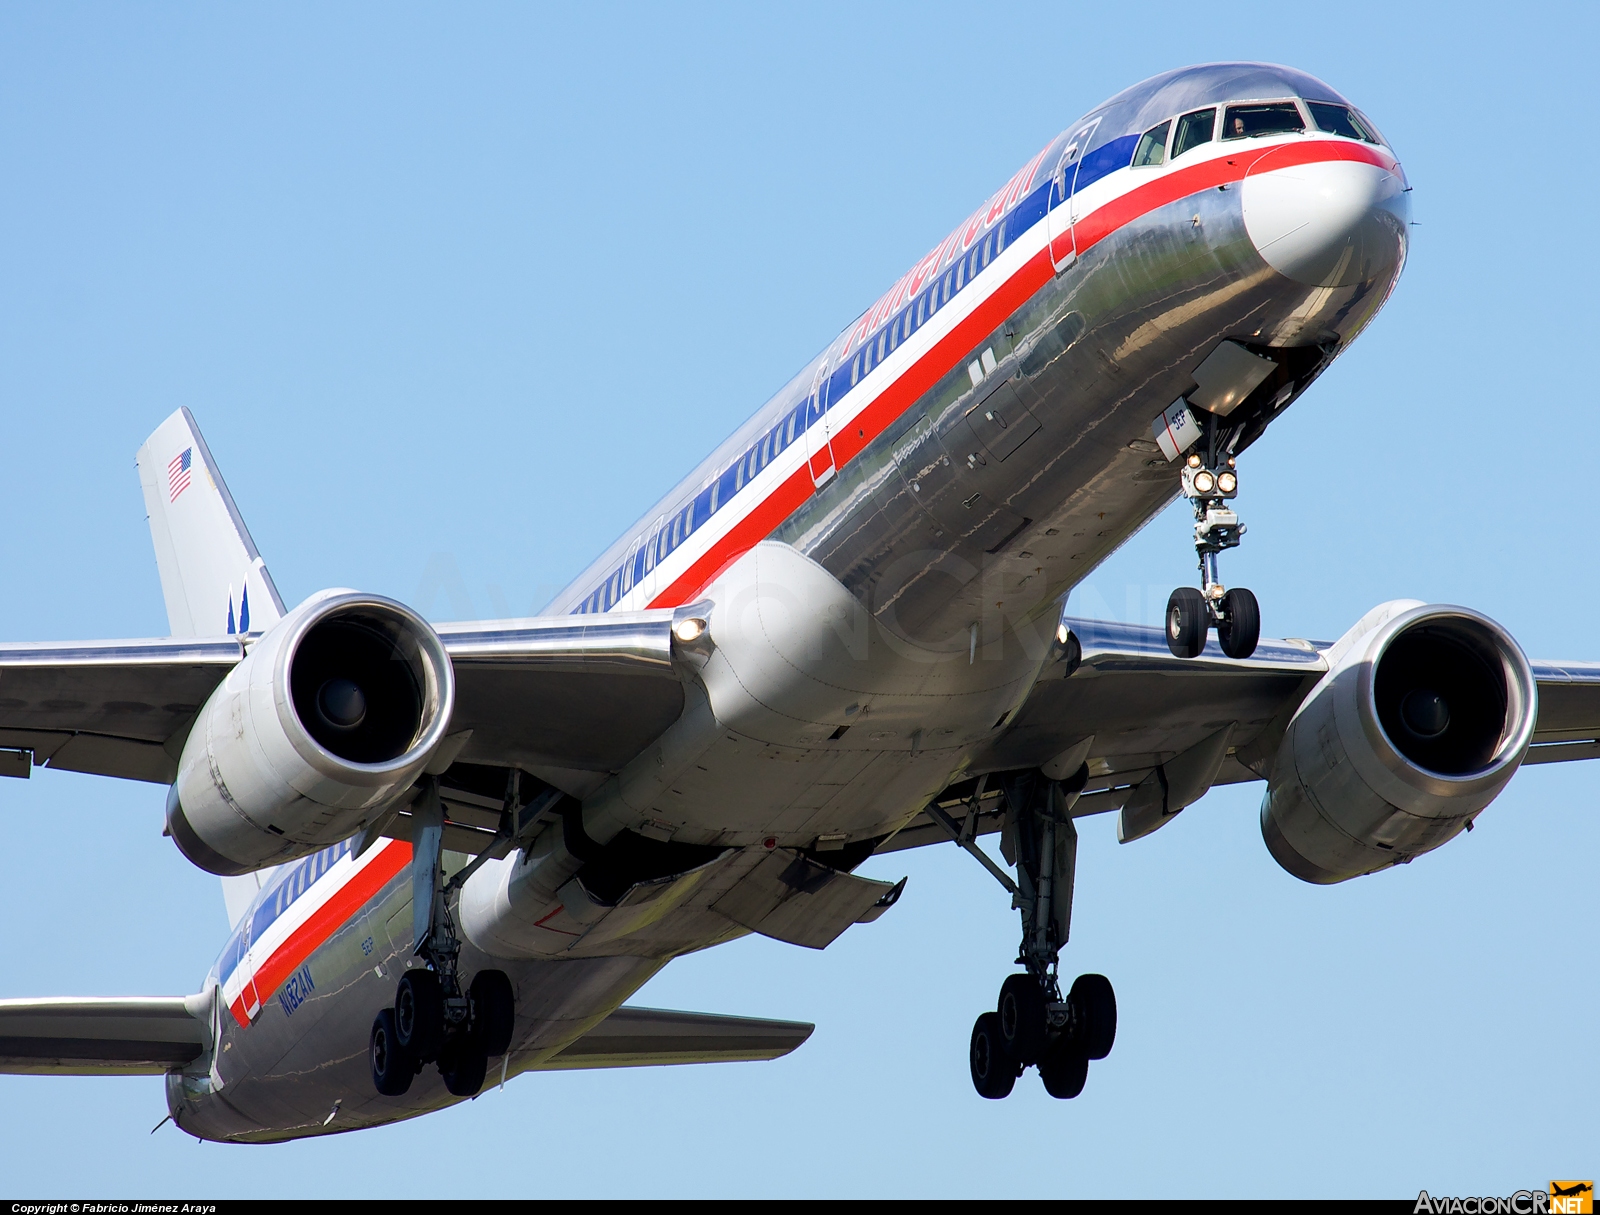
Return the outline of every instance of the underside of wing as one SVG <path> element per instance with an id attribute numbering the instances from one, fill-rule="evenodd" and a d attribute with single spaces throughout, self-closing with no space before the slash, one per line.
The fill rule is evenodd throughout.
<path id="1" fill-rule="evenodd" d="M 1327 668 L 1319 647 L 1311 642 L 1262 640 L 1250 660 L 1227 659 L 1212 641 L 1198 658 L 1180 660 L 1170 653 L 1161 629 L 1101 621 L 1068 619 L 1082 659 L 1062 660 L 1045 671 L 1010 724 L 970 768 L 976 774 L 995 774 L 1039 768 L 1085 744 L 1090 778 L 1072 813 L 1079 816 L 1118 810 L 1150 772 L 1227 728 L 1231 730 L 1226 754 L 1213 784 L 1261 780 L 1291 715 Z M 980 802 L 974 834 L 999 832 L 1004 814 L 997 780 L 980 783 L 981 776 L 948 790 L 949 804 Z M 878 849 L 888 851 L 947 841 L 949 834 L 924 812 Z"/>
<path id="2" fill-rule="evenodd" d="M 1540 661 L 1531 663 L 1537 683 L 1539 708 L 1532 743 L 1523 762 L 1529 764 L 1600 758 L 1600 663 L 1551 662 Z"/>
<path id="3" fill-rule="evenodd" d="M 0 999 L 0 1073 L 73 1075 L 160 1074 L 182 1067 L 197 1058 L 208 1044 L 207 1016 L 210 998 L 203 995 L 186 997 Z"/>
<path id="4" fill-rule="evenodd" d="M 474 763 L 603 772 L 622 767 L 677 719 L 684 705 L 684 690 L 671 658 L 672 611 L 648 612 L 438 625 L 455 671 L 458 697 L 451 732 L 473 731 L 459 757 Z"/>
<path id="5" fill-rule="evenodd" d="M 588 1033 L 554 1057 L 530 1070 L 586 1069 L 696 1063 L 768 1060 L 786 1055 L 804 1043 L 815 1029 L 808 1023 L 652 1009 L 626 1006 L 619 1008 Z"/>
<path id="6" fill-rule="evenodd" d="M 476 764 L 601 774 L 622 767 L 678 718 L 685 692 L 671 661 L 671 612 L 646 612 L 622 616 L 553 618 L 443 625 L 439 629 L 455 671 L 458 697 L 449 732 L 467 740 L 454 757 Z M 245 641 L 231 637 L 10 645 L 0 647 L 0 775 L 25 776 L 32 765 L 170 784 L 195 716 L 225 676 L 246 654 Z"/>
<path id="7" fill-rule="evenodd" d="M 34 765 L 168 784 L 174 778 L 182 742 L 199 708 L 244 653 L 237 637 L 204 640 L 168 639 L 60 644 L 7 645 L 0 648 L 0 747 L 18 756 L 4 774 L 26 776 L 25 752 Z"/>

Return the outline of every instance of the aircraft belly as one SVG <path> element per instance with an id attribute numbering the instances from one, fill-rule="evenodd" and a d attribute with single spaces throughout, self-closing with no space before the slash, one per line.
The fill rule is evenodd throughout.
<path id="1" fill-rule="evenodd" d="M 305 967 L 316 987 L 291 1012 L 276 992 L 247 1028 L 225 1018 L 217 1072 L 223 1083 L 215 1088 L 196 1071 L 169 1086 L 169 1103 L 181 1128 L 202 1138 L 263 1142 L 357 1129 L 416 1116 L 455 1103 L 434 1067 L 423 1069 L 404 1098 L 384 1098 L 373 1091 L 368 1054 L 370 1028 L 378 1010 L 393 1003 L 396 983 L 411 955 L 410 941 L 388 942 L 382 926 L 397 913 L 409 925 L 410 889 L 402 874 L 306 961 Z M 505 1069 L 508 1077 L 536 1065 L 575 1041 L 642 986 L 671 956 L 663 952 L 647 958 L 619 950 L 599 957 L 511 963 L 463 946 L 462 967 L 467 976 L 489 967 L 505 970 L 515 989 L 517 1014 L 514 1047 Z M 716 927 L 727 936 L 726 921 Z"/>

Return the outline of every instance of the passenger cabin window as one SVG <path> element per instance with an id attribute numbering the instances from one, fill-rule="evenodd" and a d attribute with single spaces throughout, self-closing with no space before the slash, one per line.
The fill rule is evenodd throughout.
<path id="1" fill-rule="evenodd" d="M 1186 152 L 1213 140 L 1216 112 L 1214 107 L 1184 115 L 1179 118 L 1172 148 L 1172 158 L 1175 160 Z"/>
<path id="2" fill-rule="evenodd" d="M 1348 107 L 1334 104 L 1308 101 L 1306 105 L 1318 130 L 1372 143 L 1378 142 Z"/>
<path id="3" fill-rule="evenodd" d="M 1132 167 L 1149 167 L 1158 166 L 1164 163 L 1167 138 L 1172 122 L 1168 120 L 1147 132 L 1140 139 L 1133 156 Z"/>
<path id="4" fill-rule="evenodd" d="M 1250 138 L 1290 132 L 1304 132 L 1305 125 L 1297 107 L 1291 102 L 1233 105 L 1226 107 L 1222 139 Z"/>

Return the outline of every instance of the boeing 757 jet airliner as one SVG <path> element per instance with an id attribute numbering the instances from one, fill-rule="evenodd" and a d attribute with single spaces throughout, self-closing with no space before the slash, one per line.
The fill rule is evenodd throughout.
<path id="1" fill-rule="evenodd" d="M 1322 81 L 1284 67 L 1236 62 L 1171 71 L 1116 95 L 1042 148 L 534 618 L 431 625 L 398 601 L 340 588 L 285 605 L 192 417 L 182 409 L 155 428 L 137 458 L 172 636 L 155 640 L 0 645 L 0 771 L 18 777 L 41 765 L 166 786 L 165 830 L 184 857 L 222 878 L 233 932 L 195 994 L 169 998 L 0 1000 L 0 1071 L 164 1074 L 171 1118 L 197 1138 L 262 1142 L 357 1129 L 431 1112 L 523 1071 L 775 1058 L 803 1044 L 810 1025 L 631 1007 L 626 1000 L 673 958 L 754 932 L 815 950 L 891 911 L 902 887 L 854 873 L 869 855 L 952 840 L 985 866 L 1021 913 L 1021 956 L 969 1039 L 970 1078 L 982 1098 L 1003 1098 L 1030 1068 L 1054 1097 L 1075 1098 L 1116 1039 L 1116 998 L 1105 976 L 1058 974 L 1071 923 L 1078 817 L 1115 813 L 1122 843 L 1155 833 L 1215 784 L 1262 780 L 1261 836 L 1280 866 L 1310 883 L 1335 883 L 1414 860 L 1471 826 L 1522 764 L 1600 756 L 1600 664 L 1530 662 L 1506 630 L 1471 608 L 1400 600 L 1374 607 L 1333 644 L 1261 639 L 1256 597 L 1223 581 L 1223 555 L 1246 537 L 1235 504 L 1252 446 L 1374 319 L 1399 280 L 1407 252 L 1409 186 L 1395 152 L 1366 113 Z M 1163 631 L 1065 617 L 1070 589 L 1178 496 L 1193 505 L 1196 584 L 1173 591 Z M 976 841 L 995 832 L 1004 866 Z"/>

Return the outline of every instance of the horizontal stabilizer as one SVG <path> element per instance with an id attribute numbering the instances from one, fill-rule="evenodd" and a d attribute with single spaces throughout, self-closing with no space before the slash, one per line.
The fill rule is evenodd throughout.
<path id="1" fill-rule="evenodd" d="M 160 1074 L 182 1067 L 197 1058 L 207 1046 L 210 998 L 204 994 L 186 997 L 0 999 L 0 1073 L 69 1075 Z"/>
<path id="2" fill-rule="evenodd" d="M 531 1070 L 584 1069 L 698 1063 L 769 1060 L 786 1055 L 804 1043 L 814 1030 L 813 1024 L 623 1006 L 555 1057 L 534 1066 Z"/>

